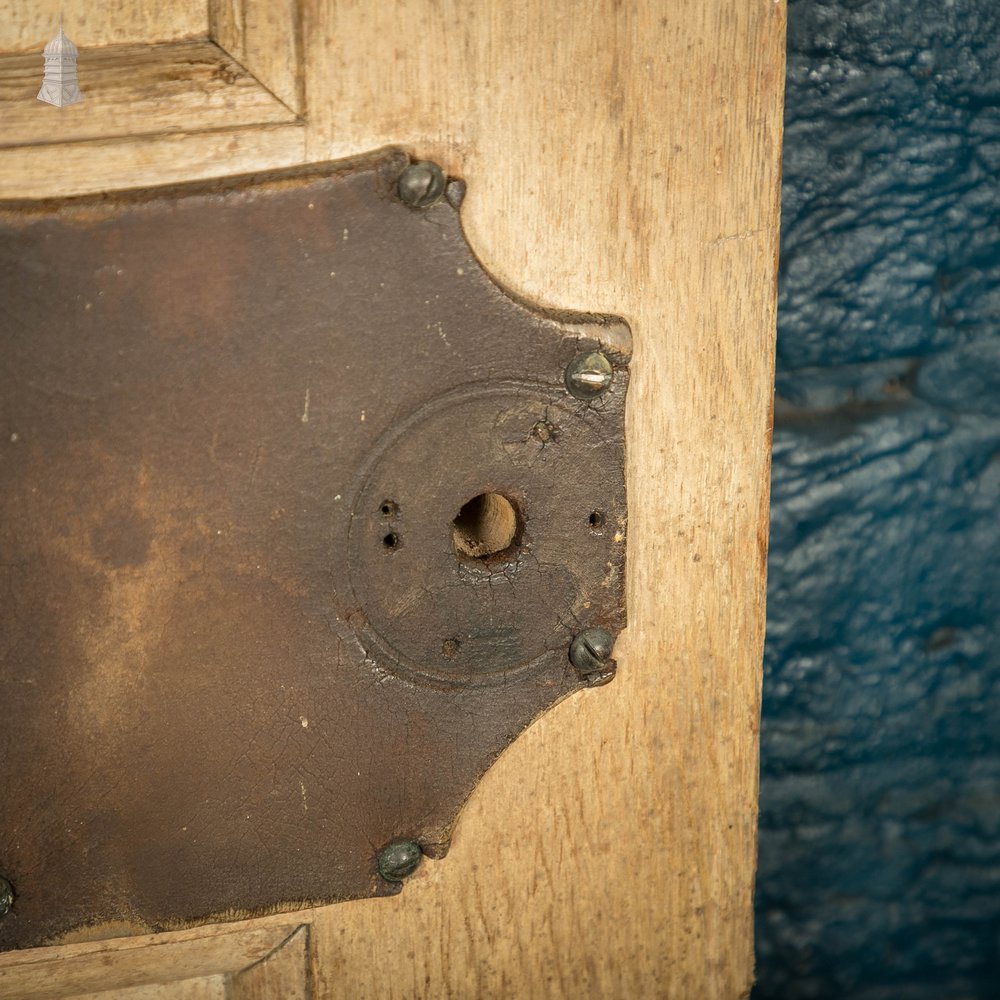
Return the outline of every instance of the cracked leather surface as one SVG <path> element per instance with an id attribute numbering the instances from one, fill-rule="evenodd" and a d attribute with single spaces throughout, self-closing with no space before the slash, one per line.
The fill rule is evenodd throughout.
<path id="1" fill-rule="evenodd" d="M 460 184 L 426 211 L 407 208 L 394 193 L 407 156 L 388 151 L 356 161 L 107 197 L 0 205 L 0 552 L 4 608 L 0 642 L 0 784 L 0 870 L 15 886 L 14 909 L 0 921 L 0 947 L 36 945 L 80 927 L 154 929 L 399 891 L 377 868 L 376 855 L 391 840 L 415 841 L 429 856 L 444 856 L 457 813 L 490 763 L 541 712 L 585 684 L 568 659 L 569 644 L 581 629 L 624 627 L 624 405 L 628 374 L 627 327 L 606 317 L 545 315 L 512 301 L 484 272 L 465 241 L 459 221 Z M 455 548 L 453 520 L 480 495 L 502 497 L 515 519 L 511 544 L 468 557 Z M 589 403 L 567 393 L 562 373 L 575 355 L 602 349 L 614 360 L 612 387 Z"/>

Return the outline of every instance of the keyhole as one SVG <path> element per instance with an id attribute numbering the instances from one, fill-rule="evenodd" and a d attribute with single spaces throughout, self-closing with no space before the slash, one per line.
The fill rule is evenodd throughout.
<path id="1" fill-rule="evenodd" d="M 507 498 L 497 493 L 483 493 L 471 499 L 463 506 L 453 522 L 453 537 L 456 550 L 463 555 L 483 560 L 513 547 L 518 531 L 518 516 L 514 506 Z"/>

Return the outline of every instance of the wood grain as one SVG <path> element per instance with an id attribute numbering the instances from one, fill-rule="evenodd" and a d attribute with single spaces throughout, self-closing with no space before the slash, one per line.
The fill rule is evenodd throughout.
<path id="1" fill-rule="evenodd" d="M 67 34 L 79 48 L 116 44 L 165 42 L 179 39 L 208 36 L 208 19 L 205 0 L 172 0 L 168 3 L 135 2 L 125 3 L 96 3 L 92 0 L 0 0 L 0 53 L 39 51 L 58 31 L 61 21 Z"/>
<path id="2" fill-rule="evenodd" d="M 228 991 L 229 977 L 221 975 L 208 976 L 175 981 L 168 984 L 158 983 L 113 990 L 74 995 L 71 1000 L 233 1000 Z"/>
<path id="3" fill-rule="evenodd" d="M 310 931 L 309 926 L 301 926 L 272 953 L 257 963 L 232 976 L 226 1000 L 309 1000 L 312 994 L 312 980 L 309 949 Z"/>
<path id="4" fill-rule="evenodd" d="M 317 161 L 400 142 L 469 182 L 462 215 L 471 242 L 487 269 L 512 290 L 543 305 L 620 314 L 632 324 L 635 345 L 628 423 L 630 629 L 618 640 L 619 675 L 612 685 L 573 697 L 542 718 L 497 762 L 465 807 L 449 858 L 425 865 L 397 897 L 320 909 L 310 916 L 317 996 L 361 998 L 621 997 L 734 998 L 747 995 L 752 977 L 752 894 L 756 839 L 757 741 L 763 628 L 785 9 L 781 0 L 703 0 L 530 4 L 514 0 L 472 6 L 453 0 L 303 0 L 306 148 L 287 126 L 231 133 L 242 147 L 227 173 L 301 156 Z M 0 191 L 49 193 L 87 183 L 121 187 L 223 172 L 218 149 L 197 148 L 204 135 L 171 139 L 174 158 L 142 139 L 106 158 L 90 142 L 73 163 L 0 151 Z"/>
<path id="5" fill-rule="evenodd" d="M 272 93 L 289 108 L 299 113 L 303 107 L 303 79 L 301 68 L 300 4 L 295 0 L 269 0 L 265 4 L 254 0 L 209 0 L 209 18 L 211 37 L 249 71 Z"/>
<path id="6" fill-rule="evenodd" d="M 305 25 L 310 157 L 325 157 L 400 140 L 468 181 L 464 226 L 487 269 L 514 291 L 544 305 L 621 314 L 632 324 L 635 346 L 629 406 L 629 628 L 618 644 L 620 671 L 614 684 L 565 701 L 514 744 L 482 782 L 460 818 L 452 854 L 407 885 L 400 903 L 360 902 L 323 911 L 314 922 L 321 995 L 347 997 L 738 997 L 749 991 L 752 975 L 752 895 L 756 838 L 757 740 L 763 625 L 785 10 L 772 0 L 568 5 L 405 2 L 374 6 L 359 0 L 307 2 Z"/>
<path id="7" fill-rule="evenodd" d="M 78 143 L 20 146 L 0 150 L 0 198 L 39 198 L 131 188 L 198 178 L 218 177 L 301 163 L 305 155 L 305 128 L 300 124 L 266 126 Z"/>
<path id="8" fill-rule="evenodd" d="M 222 926 L 212 935 L 198 930 L 37 949 L 6 954 L 0 958 L 0 996 L 25 1000 L 58 1000 L 82 994 L 163 986 L 162 997 L 187 996 L 177 984 L 186 980 L 210 980 L 236 973 L 264 959 L 282 945 L 297 928 L 294 922 L 270 920 L 257 925 Z M 191 985 L 191 1000 L 198 996 L 196 985 Z"/>
<path id="9" fill-rule="evenodd" d="M 80 53 L 78 71 L 84 102 L 63 109 L 36 100 L 42 74 L 42 58 L 37 54 L 0 57 L 0 146 L 61 142 L 208 130 L 295 121 L 297 117 L 224 51 L 209 40 L 147 46 L 112 46 Z"/>

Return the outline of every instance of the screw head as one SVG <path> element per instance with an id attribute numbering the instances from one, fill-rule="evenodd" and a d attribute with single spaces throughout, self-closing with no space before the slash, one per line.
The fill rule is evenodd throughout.
<path id="1" fill-rule="evenodd" d="M 589 628 L 578 634 L 573 640 L 569 649 L 569 658 L 573 665 L 581 676 L 599 683 L 609 681 L 614 674 L 616 664 L 610 657 L 614 644 L 614 637 L 604 628 Z"/>
<path id="2" fill-rule="evenodd" d="M 435 204 L 445 193 L 446 179 L 439 165 L 429 161 L 422 161 L 409 165 L 403 172 L 398 181 L 397 188 L 400 199 L 410 207 L 423 209 Z"/>
<path id="3" fill-rule="evenodd" d="M 567 390 L 576 398 L 586 400 L 598 398 L 610 387 L 613 379 L 613 368 L 607 357 L 599 352 L 590 352 L 577 355 L 565 369 L 564 379 Z"/>
<path id="4" fill-rule="evenodd" d="M 0 876 L 0 917 L 6 915 L 10 910 L 14 901 L 14 892 L 13 887 L 7 879 Z"/>
<path id="5" fill-rule="evenodd" d="M 390 843 L 381 850 L 378 857 L 378 871 L 383 878 L 391 882 L 401 882 L 407 877 L 415 872 L 422 860 L 422 850 L 416 842 L 408 840 L 398 840 Z"/>

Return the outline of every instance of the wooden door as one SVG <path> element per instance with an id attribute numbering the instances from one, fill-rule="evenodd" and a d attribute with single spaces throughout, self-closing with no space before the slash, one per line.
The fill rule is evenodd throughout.
<path id="1" fill-rule="evenodd" d="M 752 899 L 756 838 L 757 744 L 764 610 L 785 8 L 782 0 L 574 3 L 318 0 L 184 0 L 168 5 L 5 0 L 0 9 L 0 197 L 34 198 L 133 187 L 332 159 L 397 144 L 469 181 L 462 213 L 468 238 L 487 270 L 523 298 L 547 307 L 621 315 L 633 327 L 634 349 L 627 432 L 630 535 L 628 574 L 629 628 L 617 643 L 618 677 L 610 687 L 569 698 L 531 727 L 487 774 L 461 815 L 448 859 L 425 865 L 399 896 L 149 936 L 128 936 L 135 928 L 104 928 L 105 939 L 0 955 L 0 996 L 31 998 L 102 995 L 120 997 L 627 997 L 745 997 L 752 981 Z M 83 104 L 61 109 L 39 104 L 40 48 L 59 26 L 60 8 L 67 33 L 78 46 Z"/>

